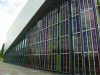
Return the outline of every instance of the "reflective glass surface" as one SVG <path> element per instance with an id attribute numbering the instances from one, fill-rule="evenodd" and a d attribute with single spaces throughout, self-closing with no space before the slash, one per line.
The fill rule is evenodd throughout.
<path id="1" fill-rule="evenodd" d="M 53 71 L 57 71 L 65 73 L 70 73 L 71 67 L 74 71 L 74 74 L 85 75 L 99 75 L 100 73 L 100 45 L 99 47 L 100 43 L 100 0 L 61 0 L 53 9 L 46 14 L 38 21 L 36 25 L 35 25 L 27 32 L 26 36 L 18 41 L 17 44 L 12 47 L 4 57 L 5 58 L 4 61 L 31 67 L 49 70 Z M 73 60 L 70 60 L 71 52 L 74 54 Z M 72 67 L 69 65 L 73 63 L 75 65 Z M 73 50 L 71 50 L 71 47 L 73 47 Z M 70 39 L 70 38 L 72 38 L 72 42 Z M 71 63 L 69 62 L 74 61 Z M 70 40 L 71 41 L 71 45 L 70 42 Z"/>

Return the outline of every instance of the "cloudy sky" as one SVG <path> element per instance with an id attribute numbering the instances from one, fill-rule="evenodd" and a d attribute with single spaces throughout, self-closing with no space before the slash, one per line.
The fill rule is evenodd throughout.
<path id="1" fill-rule="evenodd" d="M 2 48 L 2 44 L 5 43 L 6 35 L 8 30 L 18 15 L 28 0 L 0 0 L 0 50 Z"/>

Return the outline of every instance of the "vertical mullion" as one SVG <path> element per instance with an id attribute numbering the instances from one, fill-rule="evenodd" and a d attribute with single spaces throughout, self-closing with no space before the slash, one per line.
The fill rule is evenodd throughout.
<path id="1" fill-rule="evenodd" d="M 80 26 L 81 30 L 80 28 L 81 32 L 81 35 L 80 33 L 81 39 L 82 44 L 81 42 L 82 46 L 82 51 L 81 49 L 82 53 L 82 62 L 83 70 L 83 74 L 85 75 L 86 71 L 85 73 L 85 61 L 84 56 L 83 45 L 84 47 L 83 42 L 83 36 L 82 29 L 83 31 L 82 27 L 82 23 L 81 22 L 83 21 L 81 21 L 82 19 L 81 18 L 81 11 L 81 9 L 79 15 L 80 15 L 79 19 L 80 17 Z M 80 4 L 79 2 L 79 6 L 82 6 Z M 81 1 L 82 0 L 80 0 L 80 1 Z"/>
<path id="2" fill-rule="evenodd" d="M 52 13 L 52 25 L 49 27 L 52 27 L 52 48 L 53 46 L 53 10 L 49 13 Z M 52 69 L 52 59 L 54 62 L 52 55 L 53 57 L 53 48 L 50 49 L 52 50 L 51 53 L 52 51 L 51 56 L 51 71 Z"/>
<path id="3" fill-rule="evenodd" d="M 72 0 L 68 0 L 69 2 L 69 38 L 70 36 L 69 41 L 69 50 L 70 48 L 69 53 L 69 60 L 70 58 L 69 63 L 69 72 L 70 74 L 74 74 L 74 60 L 73 62 L 74 58 L 73 47 L 73 34 L 72 36 L 73 30 L 72 32 L 73 28 L 72 30 L 73 27 L 72 22 L 73 22 L 72 15 Z"/>
<path id="4" fill-rule="evenodd" d="M 59 49 L 60 51 L 59 50 L 60 54 L 60 73 L 61 71 L 61 2 L 60 0 L 60 4 L 59 17 Z"/>
<path id="5" fill-rule="evenodd" d="M 94 16 L 95 21 L 96 31 L 97 35 L 98 47 L 99 58 L 100 60 L 100 46 L 99 48 L 100 43 L 99 34 L 100 34 L 98 30 L 98 28 L 99 30 L 97 21 L 97 17 L 98 16 Z M 93 4 L 93 9 L 94 15 L 96 15 L 96 6 L 94 0 L 92 0 Z M 100 66 L 100 65 L 99 64 L 99 66 Z"/>
<path id="6" fill-rule="evenodd" d="M 56 60 L 57 63 L 56 68 L 57 66 L 57 71 L 61 70 L 59 68 L 60 65 L 59 64 L 60 59 L 59 58 L 60 54 L 59 53 L 59 8 L 57 4 L 57 17 L 56 15 L 57 23 L 57 58 L 56 56 L 57 62 Z"/>

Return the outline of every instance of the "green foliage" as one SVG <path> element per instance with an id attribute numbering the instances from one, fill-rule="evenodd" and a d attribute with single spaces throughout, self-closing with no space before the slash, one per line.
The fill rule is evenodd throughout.
<path id="1" fill-rule="evenodd" d="M 0 58 L 0 62 L 4 61 L 3 60 L 3 58 Z"/>
<path id="2" fill-rule="evenodd" d="M 0 59 L 2 57 L 2 53 L 0 51 Z"/>
<path id="3" fill-rule="evenodd" d="M 2 47 L 2 49 L 0 53 L 0 57 L 3 57 L 4 45 L 6 44 L 3 44 Z"/>
<path id="4" fill-rule="evenodd" d="M 98 5 L 100 5 L 100 0 L 97 0 Z"/>

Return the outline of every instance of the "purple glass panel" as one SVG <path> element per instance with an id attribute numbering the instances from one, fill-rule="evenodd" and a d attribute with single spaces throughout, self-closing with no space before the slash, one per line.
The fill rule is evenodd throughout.
<path id="1" fill-rule="evenodd" d="M 84 12 L 84 1 L 82 0 L 80 0 L 81 8 L 81 12 Z"/>
<path id="2" fill-rule="evenodd" d="M 61 8 L 61 22 L 63 19 L 63 8 Z"/>
<path id="3" fill-rule="evenodd" d="M 55 24 L 55 13 L 53 11 L 53 24 Z"/>
<path id="4" fill-rule="evenodd" d="M 50 27 L 50 39 L 52 39 L 52 27 Z"/>
<path id="5" fill-rule="evenodd" d="M 49 55 L 49 70 L 51 70 L 51 55 Z"/>
<path id="6" fill-rule="evenodd" d="M 47 54 L 49 54 L 49 41 L 47 41 Z"/>
<path id="7" fill-rule="evenodd" d="M 76 16 L 76 20 L 77 24 L 76 22 L 77 26 L 77 32 L 80 32 L 80 27 L 79 20 L 80 22 L 79 17 L 79 15 Z"/>
<path id="8" fill-rule="evenodd" d="M 98 44 L 97 43 L 96 32 L 94 28 L 92 31 L 92 37 L 93 47 L 94 51 L 97 51 L 97 46 Z"/>
<path id="9" fill-rule="evenodd" d="M 36 46 L 35 49 L 35 54 L 38 54 L 38 44 L 34 45 Z"/>
<path id="10" fill-rule="evenodd" d="M 88 0 L 88 4 L 89 8 L 93 8 L 93 4 L 92 1 L 94 0 Z"/>
<path id="11" fill-rule="evenodd" d="M 68 55 L 64 54 L 63 56 L 64 56 L 63 60 L 63 64 L 64 68 L 63 66 L 63 72 L 66 72 L 67 66 L 66 59 L 67 61 L 66 56 Z"/>
<path id="12" fill-rule="evenodd" d="M 65 52 L 64 51 L 64 37 L 62 37 L 61 40 L 61 53 Z"/>
<path id="13" fill-rule="evenodd" d="M 76 29 L 76 17 L 73 17 L 73 26 L 74 32 L 75 34 L 77 30 Z"/>
<path id="14" fill-rule="evenodd" d="M 78 44 L 78 52 L 81 52 L 81 37 L 79 32 L 77 35 L 78 42 L 77 40 Z"/>
<path id="15" fill-rule="evenodd" d="M 43 54 L 43 47 L 42 49 L 43 45 L 43 42 L 41 42 L 41 44 L 40 53 Z"/>
<path id="16" fill-rule="evenodd" d="M 33 39 L 32 37 L 33 40 L 33 44 L 34 42 L 34 35 L 33 33 Z"/>
<path id="17" fill-rule="evenodd" d="M 52 53 L 52 40 L 50 40 L 50 45 L 49 46 L 50 48 L 49 53 Z"/>
<path id="18" fill-rule="evenodd" d="M 87 43 L 87 39 L 86 32 L 83 32 L 83 36 L 84 42 L 84 51 L 87 52 L 88 52 Z"/>
<path id="19" fill-rule="evenodd" d="M 45 53 L 45 40 L 42 44 L 43 52 L 44 55 Z"/>
<path id="20" fill-rule="evenodd" d="M 62 0 L 63 7 L 64 6 L 68 3 L 68 0 Z"/>
<path id="21" fill-rule="evenodd" d="M 78 71 L 79 66 L 78 59 L 78 54 L 75 54 L 75 74 L 79 74 Z"/>
<path id="22" fill-rule="evenodd" d="M 85 30 L 86 30 L 85 20 L 85 16 L 84 13 L 80 14 L 82 15 L 82 20 L 81 18 L 82 24 L 82 29 Z"/>
<path id="23" fill-rule="evenodd" d="M 90 16 L 90 20 L 91 28 L 95 28 L 95 23 L 94 16 L 93 9 L 90 9 L 89 12 Z"/>
<path id="24" fill-rule="evenodd" d="M 44 39 L 45 41 L 47 37 L 46 30 L 47 29 L 44 29 Z"/>
<path id="25" fill-rule="evenodd" d="M 77 52 L 77 34 L 74 34 L 74 51 Z"/>
<path id="26" fill-rule="evenodd" d="M 66 29 L 66 35 L 68 35 L 68 29 L 69 31 L 68 26 L 68 20 L 66 20 L 66 26 L 65 31 Z"/>
<path id="27" fill-rule="evenodd" d="M 50 25 L 50 13 L 48 13 L 48 28 Z"/>
<path id="28" fill-rule="evenodd" d="M 75 16 L 76 6 L 75 5 L 75 1 L 72 2 L 72 6 L 73 10 L 72 8 L 73 12 L 73 16 Z"/>
<path id="29" fill-rule="evenodd" d="M 99 61 L 99 57 L 98 53 L 94 53 L 94 58 L 95 64 L 96 74 L 99 75 L 100 73 Z"/>
<path id="30" fill-rule="evenodd" d="M 63 7 L 63 20 L 65 20 L 65 19 L 66 7 Z"/>
<path id="31" fill-rule="evenodd" d="M 31 49 L 31 45 L 29 45 L 29 54 L 32 54 Z"/>
<path id="32" fill-rule="evenodd" d="M 46 28 L 47 27 L 46 22 L 46 15 L 44 18 L 44 28 Z"/>
<path id="33" fill-rule="evenodd" d="M 63 73 L 63 54 L 61 54 L 61 70 Z"/>
<path id="34" fill-rule="evenodd" d="M 69 54 L 67 54 L 67 71 L 69 74 Z"/>
<path id="35" fill-rule="evenodd" d="M 40 25 L 38 20 L 37 25 L 37 29 L 39 32 L 40 29 Z"/>
<path id="36" fill-rule="evenodd" d="M 42 29 L 44 29 L 44 18 L 42 18 Z"/>
<path id="37" fill-rule="evenodd" d="M 52 11 L 50 14 L 50 27 L 52 24 Z"/>
<path id="38" fill-rule="evenodd" d="M 69 53 L 69 45 L 68 40 L 69 42 L 68 37 L 67 35 L 65 39 L 66 41 L 65 40 L 66 45 L 65 48 L 67 53 Z"/>
<path id="39" fill-rule="evenodd" d="M 90 74 L 89 69 L 89 62 L 88 57 L 88 53 L 85 53 L 85 64 L 86 74 Z"/>
<path id="40" fill-rule="evenodd" d="M 82 67 L 83 69 L 82 64 L 82 54 L 78 54 L 79 56 L 79 74 L 83 74 L 83 70 Z"/>
<path id="41" fill-rule="evenodd" d="M 76 14 L 79 14 L 79 0 L 75 0 L 75 4 L 77 11 L 76 9 Z"/>
<path id="42" fill-rule="evenodd" d="M 68 4 L 66 7 L 66 19 L 68 19 Z"/>
<path id="43" fill-rule="evenodd" d="M 65 36 L 64 38 L 64 43 L 63 47 L 64 49 L 64 53 L 66 53 L 66 45 Z M 57 40 L 56 39 L 56 41 L 57 41 Z M 57 42 L 56 43 L 57 45 Z"/>
<path id="44" fill-rule="evenodd" d="M 61 22 L 61 36 L 64 36 L 65 34 L 65 21 Z"/>
<path id="45" fill-rule="evenodd" d="M 41 32 L 41 41 L 43 41 L 44 36 L 43 35 L 44 31 L 43 33 L 43 29 Z"/>

